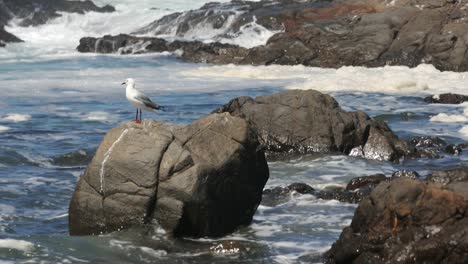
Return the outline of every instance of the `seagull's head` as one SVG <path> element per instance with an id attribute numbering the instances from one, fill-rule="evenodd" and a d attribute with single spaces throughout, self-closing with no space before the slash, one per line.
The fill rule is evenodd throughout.
<path id="1" fill-rule="evenodd" d="M 121 84 L 124 85 L 129 85 L 134 86 L 135 82 L 134 79 L 130 78 L 128 78 Z"/>

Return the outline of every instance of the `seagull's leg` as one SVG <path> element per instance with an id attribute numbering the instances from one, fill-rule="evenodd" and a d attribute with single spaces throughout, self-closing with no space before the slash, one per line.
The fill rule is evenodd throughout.
<path id="1" fill-rule="evenodd" d="M 136 113 L 135 122 L 139 121 L 138 120 L 138 107 L 136 110 Z"/>
<path id="2" fill-rule="evenodd" d="M 136 123 L 141 123 L 141 109 L 138 109 L 137 107 L 137 118 Z M 138 110 L 140 113 L 140 117 L 138 120 Z"/>
<path id="3" fill-rule="evenodd" d="M 140 109 L 140 121 L 142 121 L 142 109 Z"/>

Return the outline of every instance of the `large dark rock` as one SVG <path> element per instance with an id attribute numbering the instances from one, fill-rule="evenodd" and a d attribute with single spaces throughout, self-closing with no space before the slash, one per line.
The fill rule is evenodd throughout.
<path id="1" fill-rule="evenodd" d="M 459 192 L 444 189 L 436 184 L 427 184 L 421 181 L 402 178 L 379 184 L 369 197 L 363 199 L 357 208 L 350 227 L 344 229 L 338 240 L 326 254 L 326 263 L 468 263 L 468 200 Z"/>
<path id="2" fill-rule="evenodd" d="M 79 181 L 70 204 L 69 215 L 70 234 L 75 235 L 99 234 L 127 228 L 133 225 L 148 224 L 157 222 L 170 233 L 179 236 L 220 236 L 233 231 L 241 225 L 248 225 L 261 201 L 263 188 L 269 176 L 268 168 L 263 151 L 259 146 L 256 134 L 245 120 L 225 114 L 214 114 L 202 118 L 188 125 L 175 125 L 146 120 L 141 124 L 125 123 L 109 131 L 103 140 L 93 160 Z"/>
<path id="3" fill-rule="evenodd" d="M 446 94 L 442 94 L 430 96 L 424 98 L 424 101 L 428 103 L 447 104 L 460 104 L 466 101 L 468 101 L 468 96 L 464 95 L 448 93 L 444 93 Z"/>
<path id="4" fill-rule="evenodd" d="M 370 159 L 395 161 L 415 150 L 403 141 L 399 140 L 384 122 L 372 120 L 368 115 L 361 111 L 349 112 L 342 110 L 336 100 L 330 96 L 313 90 L 288 90 L 270 95 L 260 96 L 254 99 L 249 97 L 240 97 L 233 100 L 213 112 L 218 113 L 227 112 L 234 116 L 238 116 L 247 119 L 258 131 L 260 143 L 264 146 L 270 158 L 280 158 L 298 154 L 325 152 L 339 152 Z"/>
<path id="5" fill-rule="evenodd" d="M 162 52 L 166 51 L 173 52 L 180 50 L 182 58 L 187 61 L 194 62 L 200 62 L 204 63 L 208 62 L 220 64 L 224 64 L 233 62 L 237 60 L 236 58 L 243 58 L 248 50 L 234 45 L 218 43 L 205 43 L 197 41 L 177 41 L 169 42 L 161 38 L 149 37 L 137 37 L 125 34 L 121 34 L 114 36 L 107 35 L 101 38 L 87 37 L 80 39 L 80 43 L 77 49 L 80 52 L 130 54 L 135 54 L 151 52 Z"/>

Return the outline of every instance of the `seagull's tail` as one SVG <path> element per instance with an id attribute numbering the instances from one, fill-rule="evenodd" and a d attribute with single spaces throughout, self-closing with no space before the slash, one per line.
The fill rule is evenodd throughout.
<path id="1" fill-rule="evenodd" d="M 166 107 L 162 106 L 158 104 L 154 103 L 155 104 L 150 107 L 154 110 L 166 111 Z"/>

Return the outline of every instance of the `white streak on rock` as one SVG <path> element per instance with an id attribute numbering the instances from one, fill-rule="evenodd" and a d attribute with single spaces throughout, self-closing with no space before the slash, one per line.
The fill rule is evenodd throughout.
<path id="1" fill-rule="evenodd" d="M 104 193 L 104 183 L 105 165 L 106 163 L 110 157 L 114 148 L 117 144 L 117 143 L 121 141 L 124 136 L 128 133 L 128 129 L 125 129 L 119 137 L 111 146 L 107 151 L 104 156 L 104 158 L 101 165 L 100 174 L 100 191 L 103 195 Z"/>

